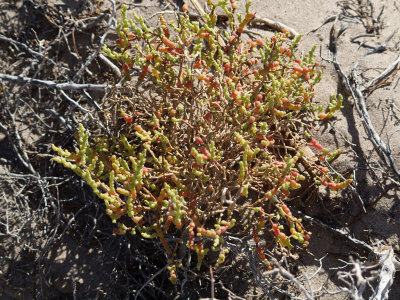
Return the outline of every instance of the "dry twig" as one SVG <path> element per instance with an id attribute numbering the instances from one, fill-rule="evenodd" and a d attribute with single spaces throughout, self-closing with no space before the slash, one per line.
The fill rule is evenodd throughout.
<path id="1" fill-rule="evenodd" d="M 273 29 L 274 30 L 279 31 L 285 33 L 289 33 L 290 37 L 293 38 L 299 36 L 299 33 L 294 29 L 280 22 L 276 21 L 266 18 L 254 18 L 248 23 L 251 25 L 266 26 Z"/>
<path id="2" fill-rule="evenodd" d="M 389 161 L 389 167 L 399 179 L 400 177 L 400 172 L 396 165 L 390 149 L 382 140 L 379 135 L 376 131 L 370 119 L 369 114 L 367 110 L 364 97 L 359 87 L 357 79 L 356 67 L 359 66 L 357 62 L 351 73 L 352 79 L 353 77 L 355 87 L 352 87 L 351 83 L 348 76 L 344 73 L 342 69 L 340 64 L 337 59 L 337 39 L 340 34 L 336 28 L 336 21 L 332 27 L 330 38 L 330 49 L 333 55 L 333 59 L 332 61 L 346 91 L 352 96 L 354 100 L 362 121 L 369 136 L 374 146 L 378 153 L 380 153 L 382 157 L 386 157 Z M 384 160 L 385 164 L 387 162 Z M 369 54 L 370 52 L 366 53 Z"/>
<path id="3" fill-rule="evenodd" d="M 113 87 L 111 85 L 97 84 L 80 84 L 67 82 L 57 83 L 53 81 L 47 80 L 42 80 L 25 77 L 9 75 L 0 73 L 0 79 L 20 84 L 27 84 L 51 88 L 62 90 L 79 90 L 83 89 L 92 90 L 97 90 L 102 91 Z"/>
<path id="4" fill-rule="evenodd" d="M 115 17 L 116 10 L 115 5 L 115 1 L 113 0 L 108 0 L 111 2 L 113 9 L 108 21 L 107 27 L 105 33 L 101 36 L 99 44 L 97 48 L 88 58 L 78 71 L 73 78 L 74 83 L 75 82 L 79 81 L 80 78 L 82 73 L 86 68 L 93 60 L 99 53 L 103 46 L 106 38 L 109 32 L 112 22 L 114 15 Z"/>
<path id="5" fill-rule="evenodd" d="M 393 249 L 390 247 L 384 246 L 376 250 L 376 254 L 378 257 L 378 262 L 381 268 L 379 274 L 378 285 L 375 289 L 375 294 L 371 300 L 381 300 L 388 299 L 389 295 L 389 291 L 392 284 L 394 276 L 396 271 L 400 270 L 400 264 L 395 258 Z"/>
<path id="6" fill-rule="evenodd" d="M 387 68 L 377 77 L 370 81 L 367 85 L 362 91 L 363 94 L 367 94 L 371 91 L 373 90 L 384 81 L 392 74 L 398 70 L 400 65 L 400 56 Z"/>
<path id="7" fill-rule="evenodd" d="M 343 231 L 338 229 L 334 228 L 318 219 L 307 215 L 299 211 L 298 214 L 303 219 L 318 225 L 342 237 L 353 244 L 354 245 L 367 251 L 372 252 L 374 251 L 372 247 L 366 243 L 350 236 L 349 233 Z"/>

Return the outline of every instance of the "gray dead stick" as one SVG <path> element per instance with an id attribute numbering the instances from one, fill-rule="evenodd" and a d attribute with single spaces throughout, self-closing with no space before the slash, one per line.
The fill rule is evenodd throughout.
<path id="1" fill-rule="evenodd" d="M 73 81 L 79 81 L 80 78 L 83 72 L 86 68 L 93 60 L 99 53 L 103 46 L 105 42 L 105 38 L 106 38 L 109 32 L 112 22 L 114 15 L 115 17 L 116 10 L 115 5 L 115 1 L 111 0 L 108 0 L 111 2 L 113 9 L 108 21 L 107 27 L 105 32 L 100 39 L 100 40 L 99 44 L 97 48 L 88 58 L 78 71 L 73 78 Z"/>
<path id="2" fill-rule="evenodd" d="M 358 86 L 357 77 L 356 71 L 353 68 L 352 72 L 352 76 L 355 82 L 355 89 L 353 89 L 355 96 L 358 98 L 359 106 L 361 110 L 363 121 L 367 128 L 367 130 L 375 147 L 381 151 L 386 156 L 389 161 L 389 164 L 392 170 L 397 176 L 400 180 L 400 172 L 396 165 L 390 149 L 382 140 L 379 135 L 376 131 L 370 119 L 369 114 L 367 110 L 364 97 Z"/>
<path id="3" fill-rule="evenodd" d="M 122 76 L 120 69 L 114 64 L 105 56 L 103 54 L 99 54 L 98 56 L 106 65 L 110 67 L 110 68 L 113 72 L 118 78 L 121 78 Z"/>
<path id="4" fill-rule="evenodd" d="M 389 76 L 392 74 L 399 68 L 400 64 L 400 55 L 394 62 L 377 77 L 370 81 L 367 85 L 362 91 L 363 93 L 367 93 L 376 86 L 382 82 Z"/>
<path id="5" fill-rule="evenodd" d="M 355 245 L 364 249 L 372 253 L 377 257 L 378 263 L 380 267 L 379 275 L 378 284 L 375 289 L 375 293 L 371 298 L 371 300 L 383 300 L 388 299 L 388 296 L 393 280 L 396 271 L 400 270 L 400 264 L 395 258 L 393 249 L 391 247 L 385 246 L 377 248 L 371 246 L 364 242 L 359 240 L 352 237 L 347 233 L 332 227 L 315 218 L 311 217 L 300 212 L 297 212 L 304 220 L 313 222 L 324 228 L 334 232 L 339 235 L 350 241 Z"/>
<path id="6" fill-rule="evenodd" d="M 392 284 L 395 273 L 398 270 L 400 270 L 400 263 L 396 260 L 394 256 L 394 252 L 392 248 L 387 246 L 384 246 L 374 252 L 378 257 L 379 262 L 378 262 L 381 267 L 380 273 L 379 274 L 378 285 L 375 289 L 375 295 L 369 299 L 374 300 L 383 300 L 388 299 L 389 295 L 389 291 Z"/>
<path id="7" fill-rule="evenodd" d="M 343 231 L 339 229 L 337 229 L 327 224 L 316 218 L 307 215 L 299 211 L 297 211 L 297 215 L 298 215 L 304 220 L 317 224 L 322 227 L 330 231 L 335 233 L 340 236 L 349 241 L 354 245 L 365 250 L 370 252 L 373 253 L 374 251 L 373 247 L 362 241 L 357 239 L 350 236 L 349 233 Z"/>
<path id="8" fill-rule="evenodd" d="M 9 75 L 0 73 L 0 80 L 4 80 L 20 84 L 27 84 L 51 88 L 62 90 L 79 90 L 83 89 L 92 90 L 97 90 L 99 91 L 111 88 L 113 87 L 111 85 L 97 84 L 79 84 L 67 82 L 59 83 L 54 82 L 54 81 L 34 79 L 33 78 L 18 76 Z"/>
<path id="9" fill-rule="evenodd" d="M 47 57 L 43 54 L 33 50 L 31 48 L 24 44 L 20 42 L 16 41 L 1 34 L 0 35 L 0 39 L 1 41 L 5 41 L 10 43 L 16 47 L 18 50 L 18 46 L 32 55 L 42 58 L 52 63 L 52 64 L 57 66 L 57 63 L 53 60 Z M 63 66 L 64 69 L 69 70 L 68 68 L 64 68 Z"/>

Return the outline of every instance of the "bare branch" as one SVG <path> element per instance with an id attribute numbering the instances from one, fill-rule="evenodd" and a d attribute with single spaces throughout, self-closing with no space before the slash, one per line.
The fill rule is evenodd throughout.
<path id="1" fill-rule="evenodd" d="M 8 42 L 15 46 L 17 48 L 19 47 L 24 49 L 26 51 L 32 55 L 40 57 L 50 62 L 54 65 L 58 66 L 56 62 L 53 60 L 47 57 L 43 54 L 33 50 L 31 48 L 24 44 L 20 42 L 16 41 L 1 34 L 0 35 L 0 40 Z M 67 70 L 69 69 L 62 67 L 63 68 Z"/>
<path id="2" fill-rule="evenodd" d="M 357 80 L 356 68 L 358 64 L 357 62 L 351 73 L 354 80 L 355 88 L 352 87 L 349 79 L 346 75 L 342 70 L 341 66 L 337 59 L 337 41 L 339 34 L 336 28 L 336 21 L 331 29 L 330 40 L 330 49 L 333 55 L 333 59 L 332 61 L 342 83 L 347 92 L 352 96 L 354 100 L 362 121 L 369 136 L 375 148 L 379 154 L 381 154 L 389 160 L 389 165 L 390 169 L 394 172 L 397 177 L 400 178 L 400 172 L 396 165 L 390 149 L 382 140 L 379 135 L 376 131 L 370 119 L 369 114 L 367 110 L 364 97 L 360 89 Z"/>
<path id="3" fill-rule="evenodd" d="M 98 57 L 106 64 L 107 64 L 118 78 L 121 78 L 122 75 L 120 69 L 114 64 L 105 56 L 103 54 L 99 54 Z"/>
<path id="4" fill-rule="evenodd" d="M 303 219 L 314 223 L 317 224 L 322 227 L 339 235 L 349 241 L 355 245 L 373 253 L 374 250 L 371 246 L 364 242 L 350 236 L 349 233 L 343 231 L 332 227 L 330 225 L 326 224 L 318 219 L 307 215 L 299 211 L 299 212 L 296 213 Z"/>
<path id="5" fill-rule="evenodd" d="M 134 299 L 136 300 L 140 294 L 143 289 L 155 278 L 160 274 L 166 270 L 169 265 L 169 263 L 159 270 L 148 279 L 141 287 L 137 292 Z"/>
<path id="6" fill-rule="evenodd" d="M 300 281 L 292 274 L 281 266 L 276 260 L 275 262 L 275 268 L 272 270 L 265 273 L 267 275 L 273 276 L 277 274 L 280 274 L 283 278 L 288 279 L 291 283 L 295 284 L 298 289 L 304 294 L 305 298 L 305 299 L 310 300 L 314 299 L 314 297 L 311 290 L 311 294 L 310 294 Z"/>
<path id="7" fill-rule="evenodd" d="M 377 77 L 370 81 L 367 85 L 362 91 L 363 93 L 367 93 L 386 79 L 386 77 L 390 76 L 392 74 L 397 70 L 398 70 L 400 63 L 400 56 L 387 68 Z"/>
<path id="8" fill-rule="evenodd" d="M 371 138 L 372 142 L 378 151 L 383 152 L 386 157 L 388 158 L 390 167 L 395 174 L 400 178 L 400 172 L 396 165 L 390 149 L 382 140 L 379 135 L 376 131 L 370 119 L 369 114 L 366 107 L 365 99 L 360 90 L 357 80 L 357 75 L 355 70 L 353 68 L 352 74 L 355 84 L 355 88 L 353 89 L 355 94 L 358 99 L 359 106 L 361 110 L 362 116 L 362 121 L 366 127 L 367 131 Z"/>
<path id="9" fill-rule="evenodd" d="M 80 84 L 65 82 L 61 83 L 57 83 L 53 81 L 35 79 L 27 77 L 9 75 L 0 73 L 0 79 L 20 84 L 27 84 L 51 88 L 62 90 L 78 90 L 82 89 L 95 90 L 103 90 L 108 89 L 113 87 L 111 85 L 97 84 Z"/>
<path id="10" fill-rule="evenodd" d="M 249 24 L 254 25 L 260 25 L 260 24 L 271 28 L 274 30 L 279 31 L 284 33 L 288 33 L 290 34 L 292 38 L 294 38 L 300 35 L 296 30 L 280 22 L 275 21 L 267 18 L 253 18 L 249 23 Z"/>
<path id="11" fill-rule="evenodd" d="M 388 299 L 389 294 L 389 290 L 393 282 L 393 280 L 396 270 L 400 269 L 400 265 L 395 266 L 395 263 L 400 264 L 395 260 L 393 248 L 384 246 L 377 250 L 377 254 L 378 256 L 379 262 L 381 269 L 379 274 L 378 285 L 375 290 L 375 296 L 370 300 L 381 300 Z"/>
<path id="12" fill-rule="evenodd" d="M 105 32 L 100 39 L 100 42 L 95 52 L 92 53 L 78 71 L 73 78 L 73 81 L 79 81 L 79 77 L 80 78 L 82 73 L 86 68 L 98 54 L 102 48 L 104 44 L 106 36 L 108 35 L 110 27 L 111 27 L 113 17 L 115 16 L 116 10 L 115 5 L 115 1 L 113 0 L 108 0 L 112 3 L 113 10 L 109 18 L 106 30 Z"/>

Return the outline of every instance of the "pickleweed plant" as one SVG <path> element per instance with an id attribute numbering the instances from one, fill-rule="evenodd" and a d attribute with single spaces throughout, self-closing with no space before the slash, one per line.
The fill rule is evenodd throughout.
<path id="1" fill-rule="evenodd" d="M 170 280 L 175 283 L 180 262 L 177 251 L 182 242 L 197 255 L 197 268 L 201 267 L 202 261 L 209 251 L 218 253 L 217 264 L 223 264 L 227 251 L 223 237 L 233 233 L 254 238 L 256 252 L 268 268 L 272 268 L 265 254 L 266 248 L 272 246 L 288 252 L 298 244 L 307 247 L 310 234 L 288 206 L 288 200 L 294 197 L 295 190 L 323 185 L 334 192 L 344 188 L 353 181 L 336 175 L 327 167 L 342 151 L 324 148 L 311 134 L 319 122 L 331 118 L 341 106 L 342 98 L 333 96 L 327 109 L 314 103 L 314 86 L 322 78 L 313 57 L 315 47 L 301 58 L 295 56 L 295 49 L 300 37 L 291 40 L 287 33 L 277 33 L 270 39 L 253 39 L 244 37 L 245 27 L 254 16 L 250 11 L 250 2 L 246 2 L 246 12 L 243 16 L 236 12 L 236 2 L 224 0 L 214 3 L 208 0 L 209 14 L 204 15 L 204 21 L 191 20 L 186 10 L 174 21 L 167 21 L 161 14 L 158 28 L 148 27 L 143 18 L 134 14 L 130 19 L 124 4 L 116 30 L 119 36 L 114 47 L 104 47 L 105 54 L 121 64 L 125 83 L 133 92 L 131 96 L 113 100 L 118 112 L 119 130 L 112 136 L 90 138 L 88 131 L 80 124 L 77 136 L 78 147 L 72 152 L 53 146 L 59 156 L 53 159 L 72 170 L 89 184 L 96 195 L 104 201 L 106 213 L 116 225 L 115 234 L 140 234 L 145 238 L 159 240 L 169 257 Z M 217 25 L 217 10 L 225 12 L 229 22 L 223 26 Z"/>

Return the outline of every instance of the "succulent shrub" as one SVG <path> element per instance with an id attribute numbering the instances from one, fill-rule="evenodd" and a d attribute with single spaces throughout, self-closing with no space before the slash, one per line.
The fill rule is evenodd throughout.
<path id="1" fill-rule="evenodd" d="M 149 28 L 141 17 L 134 14 L 132 19 L 127 17 L 126 6 L 122 6 L 122 15 L 117 28 L 119 37 L 113 50 L 105 46 L 103 51 L 122 65 L 125 84 L 133 89 L 133 96 L 117 102 L 121 127 L 113 136 L 89 138 L 89 132 L 80 124 L 77 136 L 78 147 L 72 152 L 53 146 L 60 156 L 53 159 L 71 169 L 88 183 L 96 195 L 104 201 L 106 212 L 117 226 L 115 234 L 140 234 L 145 238 L 159 239 L 168 254 L 171 281 L 176 281 L 176 270 L 179 266 L 177 251 L 179 244 L 183 243 L 197 254 L 198 269 L 209 251 L 219 252 L 217 264 L 223 263 L 228 250 L 224 245 L 224 235 L 235 233 L 253 238 L 260 259 L 271 269 L 264 250 L 272 245 L 288 252 L 297 244 L 307 247 L 310 234 L 287 205 L 296 190 L 308 185 L 316 186 L 323 185 L 332 190 L 340 190 L 350 184 L 351 180 L 333 176 L 327 164 L 340 154 L 340 150 L 332 151 L 323 147 L 312 136 L 317 120 L 330 118 L 341 106 L 342 98 L 333 96 L 329 107 L 325 109 L 314 103 L 314 86 L 322 77 L 313 58 L 315 47 L 301 58 L 295 56 L 294 51 L 300 37 L 291 40 L 286 33 L 277 33 L 270 39 L 246 39 L 243 33 L 247 24 L 254 16 L 246 3 L 246 15 L 237 14 L 235 1 L 220 0 L 217 4 L 209 0 L 210 13 L 204 16 L 204 22 L 191 20 L 185 11 L 175 21 L 167 22 L 161 14 L 159 28 Z M 223 28 L 218 26 L 217 10 L 224 11 L 230 23 Z M 167 236 L 178 237 L 172 242 L 168 241 Z M 135 79 L 131 84 L 131 78 L 136 73 Z"/>

